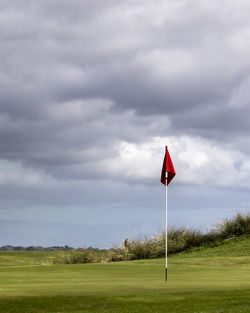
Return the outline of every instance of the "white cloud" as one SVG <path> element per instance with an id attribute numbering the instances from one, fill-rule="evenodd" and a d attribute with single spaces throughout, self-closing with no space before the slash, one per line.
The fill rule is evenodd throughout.
<path id="1" fill-rule="evenodd" d="M 179 137 L 171 136 L 173 137 L 159 137 L 153 138 L 151 142 L 138 144 L 134 143 L 122 142 L 117 146 L 118 156 L 107 160 L 100 161 L 97 168 L 104 174 L 115 179 L 132 182 L 149 183 L 149 182 L 154 184 L 159 182 L 164 152 L 164 146 L 167 144 L 177 173 L 175 181 L 182 184 L 194 184 L 207 186 L 238 187 L 250 188 L 250 175 L 249 162 L 247 156 L 238 151 L 234 150 L 227 146 L 218 145 L 218 143 L 196 137 L 183 136 Z"/>

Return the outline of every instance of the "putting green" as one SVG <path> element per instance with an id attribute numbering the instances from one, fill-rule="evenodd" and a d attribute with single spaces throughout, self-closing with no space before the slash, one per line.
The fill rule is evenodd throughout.
<path id="1" fill-rule="evenodd" d="M 164 282 L 164 259 L 144 260 L 110 263 L 42 266 L 37 264 L 37 258 L 30 254 L 30 260 L 25 266 L 21 261 L 22 257 L 28 259 L 29 252 L 22 254 L 1 252 L 0 257 L 0 264 L 5 265 L 0 267 L 0 312 L 23 312 L 27 313 L 42 312 L 54 312 L 61 313 L 76 312 L 129 313 L 150 312 L 155 313 L 159 312 L 202 313 L 250 313 L 250 237 L 247 236 L 215 248 L 207 248 L 195 249 L 191 252 L 169 257 L 169 282 Z M 8 267 L 1 259 L 5 258 L 8 253 Z"/>

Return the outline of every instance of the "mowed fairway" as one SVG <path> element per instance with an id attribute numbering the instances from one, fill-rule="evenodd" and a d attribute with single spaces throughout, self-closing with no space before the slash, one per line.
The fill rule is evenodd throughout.
<path id="1" fill-rule="evenodd" d="M 189 253 L 180 254 L 169 258 L 169 282 L 164 282 L 164 259 L 93 264 L 71 265 L 58 265 L 42 266 L 37 264 L 36 252 L 0 252 L 0 312 L 6 313 L 11 312 L 23 312 L 27 313 L 44 312 L 55 312 L 59 313 L 74 312 L 130 313 L 141 312 L 145 313 L 150 312 L 154 313 L 163 312 L 218 313 L 227 312 L 233 313 L 250 312 L 250 237 L 248 236 L 215 248 L 202 248 Z M 44 252 L 39 254 L 42 260 L 45 256 Z"/>

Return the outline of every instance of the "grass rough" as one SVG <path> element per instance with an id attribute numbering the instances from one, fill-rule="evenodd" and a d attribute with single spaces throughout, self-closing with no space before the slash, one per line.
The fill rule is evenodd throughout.
<path id="1" fill-rule="evenodd" d="M 135 239 L 125 240 L 123 244 L 119 246 L 115 246 L 107 251 L 102 251 L 94 249 L 79 249 L 74 251 L 60 252 L 47 260 L 47 264 L 67 264 L 88 263 L 107 262 L 131 260 L 160 258 L 165 256 L 165 233 L 164 232 L 151 238 L 145 237 L 142 239 Z M 200 231 L 183 227 L 177 228 L 171 228 L 168 232 L 168 255 L 172 255 L 178 253 L 191 250 L 196 247 L 214 247 L 223 244 L 226 240 L 250 234 L 250 213 L 244 214 L 238 213 L 230 219 L 226 219 L 219 224 L 211 231 L 204 234 Z"/>

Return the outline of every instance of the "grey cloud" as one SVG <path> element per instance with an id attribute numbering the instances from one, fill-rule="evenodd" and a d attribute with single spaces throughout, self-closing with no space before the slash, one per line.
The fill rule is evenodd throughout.
<path id="1" fill-rule="evenodd" d="M 26 166 L 38 167 L 51 174 L 65 179 L 70 176 L 81 178 L 87 177 L 88 160 L 93 159 L 97 160 L 117 154 L 115 147 L 120 140 L 132 142 L 146 142 L 153 136 L 179 134 L 183 132 L 215 139 L 225 137 L 225 129 L 229 132 L 240 133 L 249 129 L 244 108 L 240 106 L 232 108 L 228 105 L 234 96 L 234 91 L 247 81 L 249 74 L 248 55 L 240 45 L 249 24 L 242 5 L 238 8 L 232 1 L 225 8 L 220 4 L 200 5 L 197 1 L 157 2 L 152 10 L 152 1 L 126 1 L 122 3 L 111 1 L 50 1 L 1 1 L 3 12 L 0 19 L 2 48 L 0 54 L 2 59 L 0 80 L 1 90 L 0 101 L 1 157 L 22 162 Z M 72 103 L 73 112 L 78 101 L 82 101 L 85 108 L 93 106 L 92 116 L 83 115 L 75 116 L 69 113 L 63 118 L 57 118 L 58 109 L 66 103 Z M 110 107 L 94 106 L 96 101 L 111 103 Z M 229 18 L 235 10 L 239 15 Z M 236 101 L 240 102 L 244 99 L 239 95 Z M 96 157 L 93 151 L 98 152 Z"/>
<path id="2" fill-rule="evenodd" d="M 65 244 L 70 239 L 70 244 L 79 246 L 87 242 L 82 234 L 94 245 L 110 245 L 128 235 L 134 236 L 136 230 L 146 233 L 163 228 L 163 192 L 155 178 L 124 175 L 119 169 L 112 172 L 107 168 L 100 170 L 107 160 L 119 160 L 119 145 L 122 141 L 140 144 L 153 143 L 152 137 L 188 136 L 200 139 L 192 142 L 192 147 L 204 141 L 208 148 L 217 147 L 219 151 L 240 154 L 239 158 L 229 158 L 230 168 L 235 170 L 234 162 L 243 162 L 242 176 L 248 173 L 249 143 L 249 24 L 249 3 L 244 0 L 234 1 L 224 0 L 215 2 L 192 0 L 161 1 L 145 0 L 55 0 L 51 1 L 45 0 L 0 0 L 0 90 L 0 207 L 3 218 L 0 224 L 2 243 L 35 244 Z M 223 208 L 223 214 L 229 211 L 224 207 L 244 208 L 249 207 L 249 192 L 240 187 L 236 190 L 218 188 L 208 191 L 203 184 L 199 187 L 180 183 L 172 186 L 170 201 L 170 224 L 187 223 L 194 227 L 194 215 L 205 224 Z M 131 161 L 134 166 L 141 166 L 140 158 Z M 229 145 L 233 150 L 220 148 L 225 144 Z M 131 170 L 130 163 L 125 163 L 125 169 Z M 11 164 L 7 166 L 3 160 L 9 160 Z M 247 186 L 247 176 L 243 186 Z M 188 222 L 187 215 L 192 217 Z"/>

